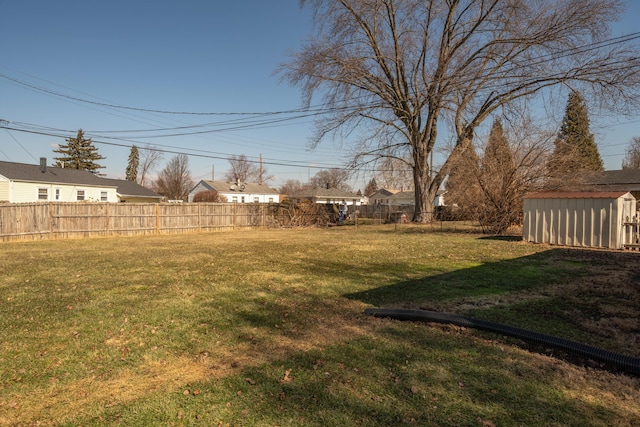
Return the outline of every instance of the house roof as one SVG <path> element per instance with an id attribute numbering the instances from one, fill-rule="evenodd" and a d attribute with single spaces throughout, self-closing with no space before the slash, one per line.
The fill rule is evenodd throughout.
<path id="1" fill-rule="evenodd" d="M 395 193 L 388 198 L 389 202 L 396 201 L 400 201 L 404 200 L 413 202 L 415 198 L 414 191 L 403 191 Z"/>
<path id="2" fill-rule="evenodd" d="M 377 190 L 369 196 L 367 197 L 372 198 L 386 198 L 401 191 L 402 190 L 390 189 L 383 188 Z"/>
<path id="3" fill-rule="evenodd" d="M 106 182 L 113 186 L 117 186 L 117 193 L 122 196 L 131 197 L 139 197 L 154 198 L 161 199 L 163 196 L 151 190 L 132 181 L 115 179 L 101 178 L 101 180 Z"/>
<path id="4" fill-rule="evenodd" d="M 39 182 L 106 187 L 117 187 L 115 184 L 107 182 L 102 178 L 88 171 L 75 169 L 17 163 L 0 161 L 0 175 L 12 181 L 35 182 Z"/>
<path id="5" fill-rule="evenodd" d="M 627 191 L 577 191 L 573 192 L 544 192 L 532 193 L 524 196 L 525 199 L 558 199 L 562 198 L 569 199 L 592 199 L 596 198 L 607 199 L 616 199 L 630 193 Z"/>
<path id="6" fill-rule="evenodd" d="M 194 189 L 200 184 L 204 184 L 204 186 L 221 193 L 256 194 L 271 194 L 275 195 L 280 193 L 264 184 L 252 183 L 242 183 L 239 188 L 236 183 L 223 181 L 201 180 Z"/>
<path id="7" fill-rule="evenodd" d="M 613 170 L 598 172 L 593 172 L 585 175 L 584 181 L 589 185 L 605 188 L 612 190 L 640 191 L 640 169 L 623 169 L 621 170 Z"/>

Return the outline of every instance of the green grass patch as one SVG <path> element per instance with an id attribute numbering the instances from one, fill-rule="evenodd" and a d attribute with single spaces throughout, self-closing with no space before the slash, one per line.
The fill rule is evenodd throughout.
<path id="1" fill-rule="evenodd" d="M 352 426 L 631 425 L 640 423 L 640 393 L 634 378 L 583 368 L 519 348 L 498 337 L 454 327 L 399 322 L 362 315 L 367 306 L 414 306 L 461 312 L 587 340 L 589 331 L 616 329 L 618 333 L 592 334 L 592 342 L 629 353 L 628 334 L 638 330 L 611 315 L 616 306 L 630 317 L 634 315 L 634 287 L 578 286 L 598 265 L 575 252 L 530 245 L 515 240 L 485 239 L 470 233 L 440 233 L 432 227 L 397 226 L 261 231 L 0 244 L 0 425 L 55 425 Z M 614 259 L 603 257 L 610 267 Z"/>

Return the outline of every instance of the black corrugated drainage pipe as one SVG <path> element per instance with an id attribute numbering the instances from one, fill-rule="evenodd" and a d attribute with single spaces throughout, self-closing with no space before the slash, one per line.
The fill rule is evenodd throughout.
<path id="1" fill-rule="evenodd" d="M 640 375 L 640 359 L 608 351 L 577 342 L 502 324 L 457 315 L 421 310 L 393 308 L 367 308 L 364 313 L 372 316 L 399 320 L 444 323 L 487 331 L 518 338 L 537 345 L 543 345 L 604 363 L 630 374 Z"/>

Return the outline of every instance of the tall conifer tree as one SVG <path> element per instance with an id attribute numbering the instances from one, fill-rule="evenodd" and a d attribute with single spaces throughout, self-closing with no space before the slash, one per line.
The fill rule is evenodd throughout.
<path id="1" fill-rule="evenodd" d="M 480 174 L 480 159 L 473 147 L 469 147 L 468 151 L 459 157 L 452 167 L 446 183 L 446 189 L 445 200 L 447 205 L 455 208 L 452 213 L 456 219 L 476 219 L 478 207 L 482 200 L 482 192 L 479 184 Z"/>
<path id="2" fill-rule="evenodd" d="M 376 192 L 378 189 L 377 183 L 375 177 L 373 177 L 369 182 L 365 188 L 364 192 L 366 197 Z"/>
<path id="3" fill-rule="evenodd" d="M 106 158 L 98 154 L 97 148 L 93 144 L 91 138 L 87 139 L 85 138 L 83 130 L 79 129 L 76 137 L 66 139 L 67 144 L 59 146 L 57 150 L 52 150 L 56 153 L 62 154 L 60 157 L 55 157 L 55 166 L 89 171 L 95 173 L 99 169 L 104 167 L 95 162 Z"/>
<path id="4" fill-rule="evenodd" d="M 569 95 L 564 117 L 556 142 L 556 146 L 549 163 L 550 174 L 553 178 L 563 180 L 581 172 L 600 171 L 604 170 L 603 162 L 593 135 L 589 129 L 589 120 L 587 108 L 585 101 L 581 94 L 575 91 Z"/>
<path id="5" fill-rule="evenodd" d="M 137 173 L 139 166 L 139 162 L 140 158 L 138 149 L 136 145 L 133 145 L 129 156 L 126 171 L 126 180 L 136 182 L 137 180 Z"/>
<path id="6" fill-rule="evenodd" d="M 485 230 L 492 233 L 501 234 L 505 233 L 510 226 L 515 224 L 518 220 L 520 210 L 515 176 L 516 168 L 513 153 L 508 140 L 505 134 L 500 120 L 494 120 L 492 127 L 484 152 L 481 164 L 479 183 L 483 196 L 478 212 L 479 219 Z"/>

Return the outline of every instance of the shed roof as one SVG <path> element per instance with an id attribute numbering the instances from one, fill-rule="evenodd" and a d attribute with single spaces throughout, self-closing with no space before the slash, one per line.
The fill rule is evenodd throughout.
<path id="1" fill-rule="evenodd" d="M 584 191 L 580 192 L 543 192 L 533 193 L 523 196 L 527 199 L 558 199 L 562 198 L 569 199 L 616 199 L 630 193 L 626 191 L 601 191 L 603 192 L 596 191 L 588 192 Z"/>

